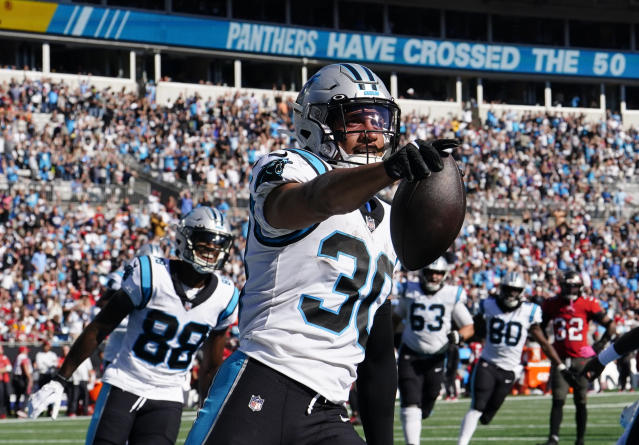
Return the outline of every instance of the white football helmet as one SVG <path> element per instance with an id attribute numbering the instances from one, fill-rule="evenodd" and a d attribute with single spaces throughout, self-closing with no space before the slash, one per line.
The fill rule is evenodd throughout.
<path id="1" fill-rule="evenodd" d="M 156 244 L 151 243 L 147 243 L 138 248 L 136 252 L 136 256 L 152 256 L 162 258 L 164 255 L 162 248 Z"/>
<path id="2" fill-rule="evenodd" d="M 432 263 L 422 269 L 419 276 L 421 285 L 426 292 L 430 293 L 434 293 L 440 290 L 443 286 L 449 271 L 449 266 L 447 262 L 443 257 L 439 257 Z"/>
<path id="3" fill-rule="evenodd" d="M 380 78 L 365 66 L 353 63 L 330 64 L 322 68 L 308 80 L 300 92 L 294 105 L 294 123 L 296 138 L 301 147 L 311 151 L 331 163 L 346 167 L 380 161 L 396 150 L 399 140 L 400 110 Z M 341 148 L 340 143 L 346 139 L 347 135 L 356 133 L 365 135 L 382 134 L 385 143 L 381 152 L 366 143 L 364 147 L 349 155 Z"/>
<path id="4" fill-rule="evenodd" d="M 501 307 L 511 312 L 522 304 L 522 298 L 526 285 L 526 284 L 522 276 L 517 271 L 513 271 L 506 274 L 500 285 L 500 291 L 497 297 Z"/>
<path id="5" fill-rule="evenodd" d="M 227 222 L 220 211 L 211 207 L 201 206 L 192 210 L 180 220 L 176 230 L 176 254 L 182 260 L 190 263 L 197 272 L 204 274 L 209 273 L 222 268 L 228 257 L 234 238 Z"/>

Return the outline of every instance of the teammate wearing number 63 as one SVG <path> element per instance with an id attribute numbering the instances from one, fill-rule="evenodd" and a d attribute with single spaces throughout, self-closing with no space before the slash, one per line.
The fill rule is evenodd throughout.
<path id="1" fill-rule="evenodd" d="M 498 295 L 481 300 L 479 312 L 475 320 L 475 329 L 480 336 L 485 336 L 486 341 L 479 360 L 475 366 L 471 378 L 471 407 L 463 419 L 457 445 L 468 445 L 479 420 L 483 424 L 489 424 L 511 391 L 521 367 L 521 357 L 523 348 L 529 335 L 538 342 L 544 352 L 558 369 L 562 376 L 571 383 L 575 381 L 575 376 L 561 361 L 555 349 L 550 345 L 541 328 L 542 316 L 540 307 L 536 304 L 523 300 L 526 284 L 521 274 L 513 270 L 504 276 L 501 282 Z"/>
<path id="2" fill-rule="evenodd" d="M 173 445 L 179 432 L 183 402 L 183 387 L 197 351 L 202 347 L 204 353 L 200 375 L 200 396 L 202 401 L 217 367 L 221 364 L 227 327 L 237 319 L 238 291 L 228 279 L 217 273 L 228 257 L 233 239 L 228 225 L 219 211 L 208 207 L 197 207 L 182 218 L 176 228 L 176 252 L 178 260 L 149 256 L 136 257 L 125 269 L 121 287 L 76 340 L 56 376 L 31 397 L 28 404 L 28 416 L 35 418 L 52 403 L 52 417 L 56 418 L 64 388 L 73 372 L 98 346 L 125 316 L 129 316 L 128 326 L 121 346 L 114 360 L 105 370 L 102 387 L 86 438 L 86 445 L 126 444 L 139 445 Z"/>
<path id="3" fill-rule="evenodd" d="M 396 312 L 403 320 L 404 327 L 401 344 L 398 351 L 398 383 L 400 395 L 400 416 L 407 445 L 418 445 L 420 442 L 422 419 L 429 417 L 444 384 L 446 354 L 450 347 L 456 347 L 462 341 L 474 335 L 473 318 L 466 306 L 467 295 L 462 287 L 445 284 L 450 267 L 445 258 L 441 257 L 420 271 L 418 282 L 410 281 L 406 282 L 401 290 Z M 458 329 L 453 329 L 453 322 Z"/>

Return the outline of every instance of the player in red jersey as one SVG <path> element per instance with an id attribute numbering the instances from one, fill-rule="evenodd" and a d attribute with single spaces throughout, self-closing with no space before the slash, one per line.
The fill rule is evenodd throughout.
<path id="1" fill-rule="evenodd" d="M 616 329 L 614 322 L 608 317 L 597 299 L 582 295 L 583 282 L 579 273 L 573 270 L 567 270 L 560 281 L 561 291 L 558 295 L 545 301 L 542 305 L 543 320 L 542 325 L 544 329 L 551 323 L 554 335 L 554 347 L 564 364 L 576 375 L 580 374 L 589 358 L 596 355 L 593 346 L 600 350 L 610 340 Z M 563 415 L 563 408 L 570 386 L 554 365 L 551 370 L 551 387 L 553 399 L 550 420 L 550 430 L 549 439 L 542 445 L 557 445 L 559 441 L 559 430 Z M 575 445 L 583 445 L 584 441 L 587 419 L 586 397 L 588 388 L 588 381 L 584 376 L 580 376 L 573 387 L 574 401 L 576 409 L 577 437 Z M 605 327 L 607 331 L 595 345 L 591 346 L 588 341 L 589 324 L 591 320 Z"/>

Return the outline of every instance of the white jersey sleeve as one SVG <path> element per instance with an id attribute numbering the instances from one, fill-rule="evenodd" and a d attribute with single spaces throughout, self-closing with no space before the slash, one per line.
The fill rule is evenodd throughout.
<path id="1" fill-rule="evenodd" d="M 473 323 L 473 319 L 466 305 L 467 301 L 467 295 L 464 289 L 460 286 L 458 289 L 457 297 L 453 308 L 452 315 L 454 321 L 458 327 L 462 327 Z"/>
<path id="2" fill-rule="evenodd" d="M 153 290 L 152 281 L 152 275 L 151 258 L 146 255 L 141 257 L 137 257 L 126 266 L 122 280 L 122 289 L 126 292 L 136 309 L 144 308 L 150 299 Z"/>
<path id="3" fill-rule="evenodd" d="M 261 158 L 253 168 L 252 179 L 250 186 L 251 203 L 255 220 L 262 231 L 271 236 L 279 236 L 291 234 L 294 230 L 275 228 L 268 224 L 264 215 L 264 203 L 269 193 L 276 187 L 285 183 L 294 182 L 300 183 L 309 181 L 318 176 L 318 171 L 306 159 L 310 159 L 314 162 L 323 162 L 315 157 L 304 157 L 298 153 L 305 151 L 292 149 L 277 151 Z M 324 164 L 322 172 L 327 169 Z"/>
<path id="4" fill-rule="evenodd" d="M 239 292 L 232 282 L 227 277 L 218 275 L 220 282 L 220 286 L 232 289 L 232 294 L 224 310 L 219 314 L 217 323 L 213 329 L 217 331 L 224 330 L 238 321 L 238 310 Z"/>

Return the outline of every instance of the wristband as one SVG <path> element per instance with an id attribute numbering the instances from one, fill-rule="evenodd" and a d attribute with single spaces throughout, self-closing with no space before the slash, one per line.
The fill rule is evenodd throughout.
<path id="1" fill-rule="evenodd" d="M 566 369 L 567 369 L 566 365 L 562 363 L 560 363 L 557 367 L 558 371 L 560 371 L 560 372 Z"/>
<path id="2" fill-rule="evenodd" d="M 621 357 L 617 352 L 614 347 L 614 343 L 605 348 L 598 356 L 598 359 L 602 365 L 606 365 L 611 362 Z"/>

